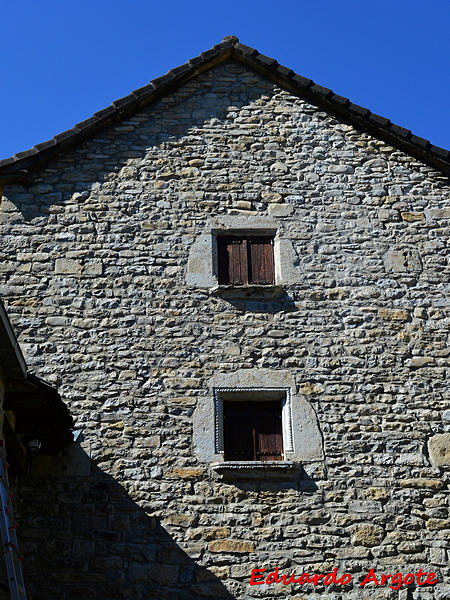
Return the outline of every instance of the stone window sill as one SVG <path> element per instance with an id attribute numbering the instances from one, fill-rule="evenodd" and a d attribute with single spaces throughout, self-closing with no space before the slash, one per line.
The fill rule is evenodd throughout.
<path id="1" fill-rule="evenodd" d="M 246 285 L 217 285 L 210 288 L 209 291 L 210 295 L 225 297 L 247 297 L 270 298 L 280 297 L 283 293 L 283 288 L 281 285 L 271 284 L 250 284 Z"/>
<path id="2" fill-rule="evenodd" d="M 292 461 L 268 461 L 264 462 L 258 461 L 225 461 L 223 462 L 215 462 L 210 465 L 212 471 L 224 479 L 276 479 L 292 477 L 298 474 L 300 465 Z"/>

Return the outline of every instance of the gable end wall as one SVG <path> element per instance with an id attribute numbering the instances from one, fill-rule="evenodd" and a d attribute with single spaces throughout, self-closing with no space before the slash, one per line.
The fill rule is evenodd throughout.
<path id="1" fill-rule="evenodd" d="M 447 471 L 433 453 L 435 436 L 449 430 L 448 400 L 448 252 L 445 243 L 450 217 L 449 188 L 442 174 L 284 91 L 239 64 L 231 62 L 208 71 L 150 107 L 62 156 L 37 175 L 32 187 L 6 186 L 1 207 L 3 260 L 0 266 L 0 288 L 31 370 L 59 388 L 83 436 L 53 468 L 54 475 L 19 481 L 20 518 L 25 577 L 31 598 L 133 598 L 262 597 L 260 586 L 249 587 L 250 569 L 279 567 L 284 572 L 326 573 L 335 567 L 351 573 L 356 586 L 345 588 L 345 598 L 370 598 L 373 590 L 356 585 L 372 566 L 378 572 L 436 571 L 441 580 L 449 576 L 445 534 L 449 529 Z M 223 481 L 193 448 L 193 414 L 197 407 L 213 400 L 209 381 L 245 369 L 291 372 L 298 397 L 317 418 L 325 458 L 305 463 L 301 476 L 294 479 Z M 223 297 L 211 294 L 209 288 L 185 284 L 190 250 L 215 221 L 234 217 L 251 225 L 253 218 L 274 220 L 279 237 L 289 242 L 292 276 L 279 297 Z M 444 598 L 446 583 L 441 583 L 420 598 Z M 49 465 L 36 461 L 35 472 L 48 473 Z M 301 593 L 313 596 L 321 591 L 311 585 Z M 383 598 L 400 597 L 388 587 Z"/>

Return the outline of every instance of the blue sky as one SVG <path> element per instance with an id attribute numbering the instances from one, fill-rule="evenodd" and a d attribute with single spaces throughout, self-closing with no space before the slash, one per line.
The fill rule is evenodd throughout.
<path id="1" fill-rule="evenodd" d="M 371 0 L 230 0 L 219 2 L 167 0 L 163 2 L 152 0 L 4 0 L 0 14 L 2 18 L 0 77 L 0 158 L 4 158 L 50 138 L 132 91 L 219 42 L 226 35 L 236 35 L 243 42 L 298 72 L 409 129 L 439 146 L 450 148 L 450 0 Z"/>

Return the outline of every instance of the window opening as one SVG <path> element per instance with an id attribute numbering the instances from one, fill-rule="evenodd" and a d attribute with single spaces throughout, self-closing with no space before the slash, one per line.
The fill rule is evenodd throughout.
<path id="1" fill-rule="evenodd" d="M 279 461 L 283 460 L 282 411 L 281 401 L 255 401 L 223 400 L 223 409 L 224 461 Z"/>
<path id="2" fill-rule="evenodd" d="M 218 248 L 218 274 L 219 284 L 226 285 L 246 285 L 250 284 L 267 285 L 273 285 L 275 281 L 274 262 L 273 237 L 237 237 L 221 236 L 217 238 Z"/>

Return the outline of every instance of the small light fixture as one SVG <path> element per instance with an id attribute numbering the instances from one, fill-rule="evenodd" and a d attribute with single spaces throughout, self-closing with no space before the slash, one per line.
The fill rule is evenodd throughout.
<path id="1" fill-rule="evenodd" d="M 30 439 L 28 443 L 28 449 L 33 453 L 37 453 L 41 448 L 42 444 L 40 440 L 39 439 L 33 438 L 34 439 Z"/>

